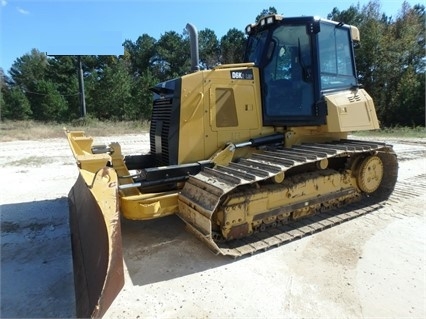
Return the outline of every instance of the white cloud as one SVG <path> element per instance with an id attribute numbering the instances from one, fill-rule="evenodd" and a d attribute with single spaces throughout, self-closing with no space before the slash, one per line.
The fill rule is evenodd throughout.
<path id="1" fill-rule="evenodd" d="M 7 1 L 5 0 L 1 0 L 1 6 L 6 6 L 7 5 Z"/>
<path id="2" fill-rule="evenodd" d="M 30 12 L 19 7 L 17 7 L 18 12 L 24 15 L 28 15 Z"/>

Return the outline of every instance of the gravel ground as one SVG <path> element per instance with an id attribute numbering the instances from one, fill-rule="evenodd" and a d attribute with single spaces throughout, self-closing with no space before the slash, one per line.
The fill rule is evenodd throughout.
<path id="1" fill-rule="evenodd" d="M 426 139 L 390 139 L 398 155 L 400 170 L 396 191 L 387 205 L 378 211 L 304 238 L 250 257 L 235 260 L 225 257 L 213 255 L 203 244 L 184 230 L 184 223 L 174 216 L 147 222 L 134 222 L 123 220 L 122 227 L 126 285 L 104 317 L 109 318 L 188 318 L 251 317 L 255 318 L 288 317 L 300 318 L 387 317 L 425 318 L 426 282 L 426 220 L 424 210 L 426 202 Z M 0 173 L 2 177 L 0 187 L 1 249 L 1 318 L 14 317 L 56 317 L 66 318 L 75 316 L 71 251 L 69 234 L 67 194 L 79 174 L 65 138 L 60 139 L 8 142 L 0 143 Z M 124 154 L 134 154 L 148 151 L 148 136 L 141 134 L 96 139 L 97 143 L 120 141 Z"/>

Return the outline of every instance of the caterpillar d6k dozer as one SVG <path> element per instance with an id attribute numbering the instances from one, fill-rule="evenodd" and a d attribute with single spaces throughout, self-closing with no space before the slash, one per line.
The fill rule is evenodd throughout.
<path id="1" fill-rule="evenodd" d="M 398 166 L 396 156 L 391 146 L 384 143 L 366 142 L 348 139 L 348 132 L 379 129 L 379 125 L 372 99 L 358 83 L 353 46 L 360 39 L 357 27 L 311 17 L 285 18 L 278 15 L 263 17 L 258 23 L 246 27 L 248 38 L 244 64 L 220 65 L 210 70 L 199 71 L 197 32 L 191 24 L 187 25 L 191 40 L 192 73 L 159 84 L 152 88 L 154 95 L 150 132 L 150 153 L 141 155 L 123 155 L 118 143 L 97 147 L 83 132 L 65 131 L 81 174 L 69 195 L 78 311 L 79 316 L 101 316 L 124 284 L 119 213 L 128 219 L 145 220 L 176 214 L 186 223 L 187 227 L 216 253 L 235 257 L 265 249 L 354 217 L 350 210 L 325 220 L 322 216 L 332 209 L 363 199 L 372 203 L 386 200 L 396 184 Z"/>

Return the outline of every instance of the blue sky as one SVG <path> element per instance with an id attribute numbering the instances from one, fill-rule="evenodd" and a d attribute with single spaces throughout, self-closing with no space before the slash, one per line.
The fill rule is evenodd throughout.
<path id="1" fill-rule="evenodd" d="M 111 54 L 118 55 L 123 53 L 122 43 L 127 39 L 133 41 L 145 33 L 157 39 L 167 31 L 182 32 L 188 22 L 193 23 L 199 31 L 208 28 L 214 31 L 219 39 L 230 29 L 234 27 L 242 31 L 247 24 L 254 22 L 255 18 L 262 10 L 272 6 L 285 16 L 313 15 L 325 18 L 334 7 L 343 10 L 348 9 L 350 5 L 359 3 L 361 7 L 366 4 L 367 0 L 351 1 L 341 0 L 337 1 L 321 0 L 274 1 L 258 0 L 156 0 L 49 0 L 0 0 L 0 66 L 7 73 L 14 61 L 35 48 L 48 54 Z M 396 16 L 401 8 L 403 0 L 381 0 L 381 10 L 390 16 Z M 407 1 L 412 5 L 422 1 Z"/>

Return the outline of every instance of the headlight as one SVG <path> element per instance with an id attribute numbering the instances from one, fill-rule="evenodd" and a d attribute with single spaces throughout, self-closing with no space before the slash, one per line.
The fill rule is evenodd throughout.
<path id="1" fill-rule="evenodd" d="M 274 21 L 274 16 L 270 16 L 266 18 L 266 23 L 269 24 L 273 23 Z"/>

